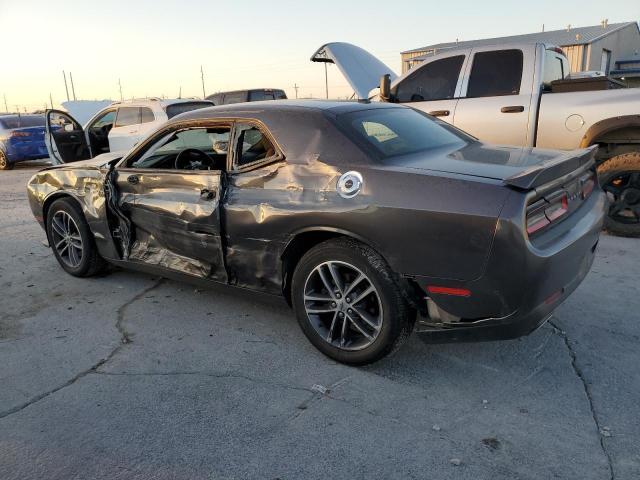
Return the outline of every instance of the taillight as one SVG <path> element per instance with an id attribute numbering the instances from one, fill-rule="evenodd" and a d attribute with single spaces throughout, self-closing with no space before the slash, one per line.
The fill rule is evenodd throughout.
<path id="1" fill-rule="evenodd" d="M 537 232 L 545 227 L 551 223 L 547 218 L 545 214 L 545 208 L 547 204 L 546 200 L 541 200 L 531 205 L 527 210 L 527 233 L 531 235 Z"/>
<path id="2" fill-rule="evenodd" d="M 10 134 L 11 137 L 28 137 L 32 135 L 28 132 L 16 131 L 12 131 Z"/>
<path id="3" fill-rule="evenodd" d="M 563 192 L 554 196 L 553 198 L 546 200 L 549 202 L 549 206 L 545 210 L 545 214 L 549 221 L 552 222 L 558 219 L 567 213 L 568 213 L 568 198 L 567 194 Z"/>
<path id="4" fill-rule="evenodd" d="M 526 229 L 528 234 L 531 235 L 541 230 L 561 218 L 568 213 L 569 209 L 568 195 L 563 190 L 536 202 L 527 208 L 527 224 Z"/>
<path id="5" fill-rule="evenodd" d="M 581 193 L 582 199 L 587 199 L 593 191 L 595 187 L 596 177 L 595 179 L 595 174 L 592 172 L 581 178 L 580 182 L 581 188 Z"/>

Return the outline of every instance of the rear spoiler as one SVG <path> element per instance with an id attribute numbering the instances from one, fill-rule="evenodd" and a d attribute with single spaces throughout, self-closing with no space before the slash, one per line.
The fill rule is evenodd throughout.
<path id="1" fill-rule="evenodd" d="M 595 164 L 595 157 L 597 150 L 597 144 L 587 148 L 569 151 L 561 154 L 547 162 L 534 166 L 504 180 L 506 185 L 520 189 L 527 190 L 539 187 L 546 184 L 563 177 L 577 170 L 586 169 Z"/>

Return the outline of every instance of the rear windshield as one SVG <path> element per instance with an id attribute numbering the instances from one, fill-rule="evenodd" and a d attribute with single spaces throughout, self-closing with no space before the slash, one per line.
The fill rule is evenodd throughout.
<path id="1" fill-rule="evenodd" d="M 168 118 L 170 119 L 175 116 L 186 112 L 203 108 L 210 107 L 214 105 L 211 101 L 194 101 L 192 102 L 185 102 L 168 105 L 166 108 L 166 113 Z"/>
<path id="2" fill-rule="evenodd" d="M 401 156 L 420 152 L 452 144 L 463 144 L 473 139 L 442 122 L 437 121 L 418 111 L 407 108 L 380 108 L 378 109 L 362 110 L 337 116 L 337 121 L 341 127 L 351 133 L 353 138 L 368 151 L 385 163 L 396 163 L 386 160 Z"/>
<path id="3" fill-rule="evenodd" d="M 45 120 L 44 116 L 38 115 L 23 115 L 19 116 L 10 116 L 0 117 L 0 126 L 6 129 L 11 129 L 27 127 L 39 127 L 45 125 Z"/>

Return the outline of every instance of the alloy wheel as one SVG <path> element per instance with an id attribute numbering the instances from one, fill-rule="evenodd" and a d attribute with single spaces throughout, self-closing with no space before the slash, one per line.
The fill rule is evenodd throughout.
<path id="1" fill-rule="evenodd" d="M 55 213 L 52 219 L 52 231 L 51 231 L 53 246 L 57 252 L 60 259 L 68 266 L 72 268 L 77 268 L 81 263 L 83 256 L 83 244 L 81 235 L 78 227 L 76 223 L 69 213 L 61 210 Z"/>
<path id="2" fill-rule="evenodd" d="M 304 289 L 304 304 L 307 316 L 316 333 L 328 343 L 343 350 L 361 350 L 371 345 L 379 335 L 383 322 L 383 312 L 381 299 L 375 286 L 365 273 L 349 263 L 338 261 L 327 261 L 315 267 L 307 277 Z"/>
<path id="3" fill-rule="evenodd" d="M 608 181 L 602 187 L 607 194 L 610 202 L 609 212 L 609 216 L 613 219 L 621 223 L 630 224 L 635 224 L 640 223 L 640 172 L 624 172 L 616 175 Z"/>

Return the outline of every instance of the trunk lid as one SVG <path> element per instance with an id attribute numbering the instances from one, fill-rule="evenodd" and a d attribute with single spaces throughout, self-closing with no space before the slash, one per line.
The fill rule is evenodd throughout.
<path id="1" fill-rule="evenodd" d="M 351 86 L 359 99 L 368 99 L 370 91 L 379 86 L 380 78 L 384 75 L 389 74 L 392 82 L 397 78 L 396 73 L 389 67 L 367 51 L 359 47 L 352 44 L 341 42 L 332 42 L 321 46 L 311 57 L 311 62 L 331 63 L 335 64 Z"/>
<path id="2" fill-rule="evenodd" d="M 399 158 L 394 162 L 397 166 L 409 169 L 440 172 L 465 175 L 496 180 L 511 187 L 526 190 L 537 188 L 593 163 L 597 146 L 567 152 L 526 147 L 498 146 L 487 145 L 479 142 L 472 142 L 461 148 L 451 148 L 451 145 L 439 148 L 426 154 L 413 154 Z"/>

